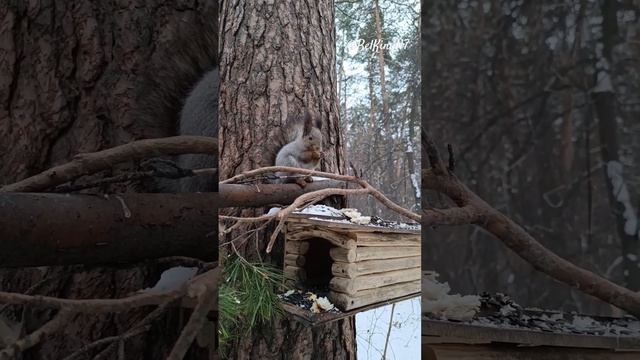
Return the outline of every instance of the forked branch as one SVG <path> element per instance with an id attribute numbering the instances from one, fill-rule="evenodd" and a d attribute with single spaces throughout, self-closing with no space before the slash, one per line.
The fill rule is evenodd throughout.
<path id="1" fill-rule="evenodd" d="M 421 216 L 398 205 L 388 198 L 378 190 L 373 187 L 363 179 L 355 176 L 336 174 L 299 168 L 274 166 L 261 168 L 244 172 L 221 182 L 221 184 L 229 184 L 233 182 L 244 181 L 267 173 L 284 172 L 301 174 L 309 176 L 314 176 L 353 183 L 360 187 L 355 189 L 333 188 L 329 188 L 313 191 L 303 194 L 295 199 L 292 204 L 274 214 L 269 214 L 251 218 L 241 218 L 221 216 L 221 219 L 230 220 L 234 220 L 240 222 L 250 222 L 278 220 L 278 224 L 273 232 L 267 245 L 266 252 L 270 253 L 277 237 L 289 215 L 297 209 L 302 208 L 322 200 L 330 196 L 339 195 L 371 195 L 384 205 L 393 211 L 414 221 L 420 222 Z"/>
<path id="2" fill-rule="evenodd" d="M 640 317 L 640 294 L 618 285 L 590 271 L 577 266 L 557 255 L 545 247 L 511 219 L 492 207 L 465 186 L 453 173 L 445 168 L 433 141 L 429 138 L 428 134 L 423 133 L 423 145 L 430 161 L 430 168 L 422 170 L 423 188 L 440 193 L 450 198 L 456 206 L 445 209 L 423 209 L 423 226 L 475 224 L 496 237 L 519 256 L 530 264 L 536 269 L 552 277 L 589 295 L 593 296 L 627 311 L 632 314 Z"/>

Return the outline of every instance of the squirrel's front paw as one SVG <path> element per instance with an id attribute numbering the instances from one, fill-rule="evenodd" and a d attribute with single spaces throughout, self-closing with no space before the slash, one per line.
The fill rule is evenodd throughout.
<path id="1" fill-rule="evenodd" d="M 306 186 L 308 181 L 306 181 L 306 178 L 299 177 L 295 179 L 295 183 L 301 187 L 303 190 Z"/>

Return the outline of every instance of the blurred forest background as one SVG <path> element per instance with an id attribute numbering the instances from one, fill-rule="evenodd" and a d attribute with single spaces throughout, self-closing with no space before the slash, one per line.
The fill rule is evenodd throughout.
<path id="1" fill-rule="evenodd" d="M 456 173 L 468 187 L 521 225 L 540 242 L 560 256 L 634 290 L 640 290 L 640 262 L 637 206 L 640 202 L 640 45 L 639 2 L 609 0 L 511 1 L 425 0 L 423 4 L 423 26 L 422 30 L 425 126 L 443 151 L 447 143 L 452 144 L 457 160 Z M 455 291 L 463 293 L 500 292 L 509 294 L 521 305 L 604 315 L 619 315 L 620 311 L 542 275 L 498 242 L 474 226 L 428 229 L 423 247 L 423 268 L 437 270 Z M 426 203 L 438 207 L 445 200 L 429 196 Z"/>
<path id="2" fill-rule="evenodd" d="M 377 0 L 369 1 L 337 0 L 335 4 L 338 92 L 345 156 L 350 173 L 355 169 L 367 181 L 401 206 L 418 212 L 421 204 L 420 161 L 420 54 L 419 39 L 420 5 L 418 0 Z M 420 359 L 421 299 L 415 298 L 395 304 L 359 313 L 356 318 L 357 351 L 359 359 Z M 349 197 L 348 206 L 357 208 L 365 215 L 376 215 L 386 219 L 408 221 L 369 197 Z"/>
<path id="3" fill-rule="evenodd" d="M 420 91 L 419 0 L 337 1 L 335 3 L 336 9 L 336 43 L 339 105 L 345 143 L 345 160 L 369 182 L 397 203 L 413 211 L 420 210 L 420 156 L 419 145 L 420 123 Z M 387 209 L 372 198 L 349 198 L 349 206 L 361 209 L 364 215 L 377 215 L 389 219 L 401 220 L 397 214 Z"/>

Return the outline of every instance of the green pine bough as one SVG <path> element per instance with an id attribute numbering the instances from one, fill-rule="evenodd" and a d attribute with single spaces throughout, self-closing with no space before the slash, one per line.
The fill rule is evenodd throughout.
<path id="1" fill-rule="evenodd" d="M 229 350 L 229 346 L 253 328 L 269 325 L 276 316 L 281 313 L 277 292 L 283 281 L 282 271 L 272 265 L 261 263 L 250 263 L 238 256 L 231 256 L 225 261 L 224 270 L 224 279 L 218 290 L 219 297 L 218 302 L 219 319 L 218 328 L 220 349 L 224 353 Z"/>

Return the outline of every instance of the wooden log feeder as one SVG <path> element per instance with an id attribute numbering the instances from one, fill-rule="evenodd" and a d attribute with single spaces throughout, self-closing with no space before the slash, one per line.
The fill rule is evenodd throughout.
<path id="1" fill-rule="evenodd" d="M 284 274 L 287 284 L 304 289 L 329 287 L 329 300 L 341 310 L 346 311 L 378 303 L 385 304 L 404 298 L 408 295 L 420 293 L 421 280 L 421 246 L 420 230 L 416 229 L 352 224 L 345 221 L 300 214 L 296 214 L 287 219 L 284 230 L 285 237 Z"/>

